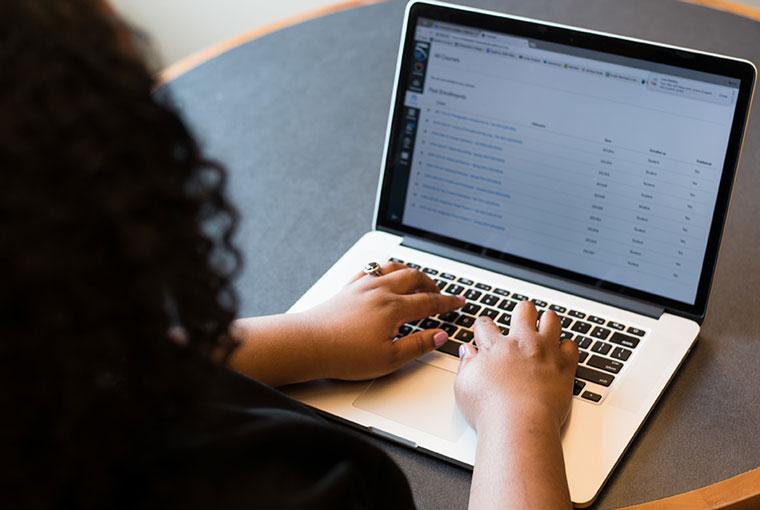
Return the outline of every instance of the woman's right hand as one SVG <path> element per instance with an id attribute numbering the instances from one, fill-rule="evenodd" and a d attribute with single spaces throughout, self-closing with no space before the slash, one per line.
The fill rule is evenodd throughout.
<path id="1" fill-rule="evenodd" d="M 476 321 L 475 334 L 478 349 L 469 344 L 463 346 L 459 370 L 455 383 L 455 394 L 460 410 L 477 433 L 477 444 L 469 505 L 470 509 L 571 509 L 571 504 L 563 457 L 560 429 L 570 407 L 574 375 L 578 357 L 577 346 L 570 340 L 559 342 L 561 328 L 558 317 L 551 311 L 544 312 L 537 330 L 536 325 L 537 311 L 532 303 L 520 302 L 512 314 L 510 335 L 503 336 L 497 326 L 489 319 L 482 317 Z"/>
<path id="2" fill-rule="evenodd" d="M 561 328 L 558 316 L 552 311 L 544 312 L 537 330 L 536 325 L 537 311 L 532 303 L 524 301 L 517 305 L 512 315 L 510 335 L 504 336 L 491 319 L 480 317 L 475 324 L 475 341 L 477 348 L 470 344 L 463 345 L 459 370 L 455 384 L 456 399 L 461 412 L 472 427 L 478 430 L 487 420 L 494 419 L 503 426 L 515 426 L 522 421 L 547 420 L 559 430 L 569 411 L 575 370 L 578 358 L 578 349 L 574 342 L 567 340 L 560 343 L 559 338 Z"/>

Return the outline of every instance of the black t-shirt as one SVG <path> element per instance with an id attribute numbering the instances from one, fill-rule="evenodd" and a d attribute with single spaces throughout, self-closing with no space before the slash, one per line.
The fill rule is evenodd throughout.
<path id="1" fill-rule="evenodd" d="M 130 492 L 129 487 L 123 492 L 133 496 L 121 502 L 124 507 L 163 508 L 332 509 L 361 509 L 370 508 L 397 509 L 414 508 L 412 495 L 405 476 L 387 455 L 357 434 L 340 429 L 312 411 L 272 388 L 220 367 L 198 367 L 212 374 L 215 396 L 208 404 L 208 419 L 201 425 L 178 431 L 177 441 L 132 478 L 136 490 Z"/>

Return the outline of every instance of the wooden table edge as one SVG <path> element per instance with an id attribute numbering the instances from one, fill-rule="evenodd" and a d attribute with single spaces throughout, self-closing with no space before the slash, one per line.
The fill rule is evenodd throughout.
<path id="1" fill-rule="evenodd" d="M 314 19 L 341 11 L 378 3 L 383 0 L 347 0 L 314 9 L 284 18 L 278 21 L 258 27 L 250 31 L 212 45 L 182 59 L 160 71 L 156 78 L 156 88 L 199 66 L 208 61 L 238 46 L 276 31 Z"/>
<path id="2" fill-rule="evenodd" d="M 727 0 L 681 0 L 685 2 L 710 8 L 723 11 L 758 21 L 760 21 L 760 8 L 750 6 Z"/>
<path id="3" fill-rule="evenodd" d="M 747 510 L 760 508 L 760 466 L 740 474 L 713 484 L 680 494 L 640 504 L 624 507 L 617 510 Z"/>

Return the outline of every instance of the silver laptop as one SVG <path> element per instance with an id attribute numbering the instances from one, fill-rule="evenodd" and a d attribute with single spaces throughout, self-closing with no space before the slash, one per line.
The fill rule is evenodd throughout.
<path id="1" fill-rule="evenodd" d="M 394 374 L 373 381 L 353 383 L 323 381 L 286 388 L 291 396 L 329 415 L 408 446 L 468 467 L 473 465 L 477 437 L 456 409 L 453 391 L 459 343 L 472 341 L 475 317 L 489 315 L 507 334 L 513 309 L 520 300 L 532 300 L 540 311 L 553 310 L 561 316 L 564 338 L 571 338 L 580 348 L 571 414 L 563 430 L 562 442 L 572 501 L 580 507 L 591 504 L 696 340 L 705 312 L 757 70 L 747 61 L 581 29 L 433 2 L 411 2 L 406 8 L 373 226 L 290 310 L 301 311 L 329 298 L 369 261 L 397 260 L 427 273 L 444 293 L 465 295 L 468 303 L 460 310 L 401 326 L 400 337 L 422 328 L 444 328 L 451 341 Z"/>

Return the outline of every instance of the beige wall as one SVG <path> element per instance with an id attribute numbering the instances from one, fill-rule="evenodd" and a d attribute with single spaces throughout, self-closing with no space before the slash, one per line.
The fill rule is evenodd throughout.
<path id="1" fill-rule="evenodd" d="M 227 39 L 261 25 L 273 22 L 285 17 L 334 3 L 334 0 L 139 0 L 110 0 L 111 4 L 130 22 L 148 34 L 159 59 L 158 67 L 165 66 L 212 44 Z"/>

